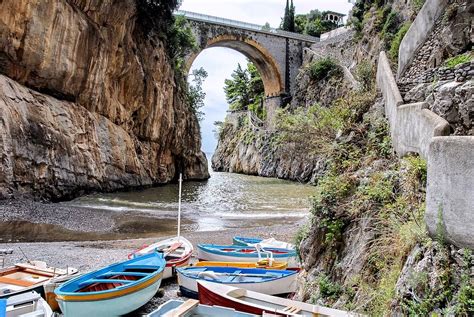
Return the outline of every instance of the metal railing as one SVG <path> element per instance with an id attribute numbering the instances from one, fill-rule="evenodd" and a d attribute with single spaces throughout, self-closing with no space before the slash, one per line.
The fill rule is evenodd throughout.
<path id="1" fill-rule="evenodd" d="M 288 38 L 300 40 L 313 43 L 316 43 L 320 41 L 318 37 L 315 37 L 307 35 L 285 31 L 273 28 L 245 22 L 229 19 L 213 16 L 198 13 L 182 10 L 177 10 L 174 14 L 186 17 L 187 19 L 223 25 L 227 26 L 231 26 L 239 28 L 273 35 Z"/>

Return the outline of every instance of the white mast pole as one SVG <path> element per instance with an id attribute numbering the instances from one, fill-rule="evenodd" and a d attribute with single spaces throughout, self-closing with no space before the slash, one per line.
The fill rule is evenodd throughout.
<path id="1" fill-rule="evenodd" d="M 177 232 L 178 240 L 179 242 L 180 234 L 181 216 L 181 204 L 182 186 L 182 175 L 180 172 L 179 181 L 179 192 L 178 209 L 178 227 Z"/>

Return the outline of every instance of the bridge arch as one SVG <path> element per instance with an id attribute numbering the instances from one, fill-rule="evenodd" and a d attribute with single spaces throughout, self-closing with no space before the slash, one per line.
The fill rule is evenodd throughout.
<path id="1" fill-rule="evenodd" d="M 283 94 L 285 91 L 282 74 L 277 62 L 267 49 L 259 43 L 251 38 L 240 35 L 228 34 L 220 35 L 208 39 L 204 45 L 201 44 L 199 51 L 192 53 L 188 58 L 186 64 L 188 72 L 194 61 L 199 54 L 207 48 L 220 47 L 230 48 L 239 52 L 253 62 L 259 72 L 263 82 L 266 97 L 274 97 Z"/>

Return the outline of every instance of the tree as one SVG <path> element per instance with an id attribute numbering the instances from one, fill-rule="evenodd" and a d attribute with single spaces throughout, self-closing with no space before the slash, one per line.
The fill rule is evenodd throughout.
<path id="1" fill-rule="evenodd" d="M 236 70 L 232 74 L 232 79 L 226 79 L 224 89 L 226 94 L 226 98 L 232 110 L 243 110 L 247 109 L 253 112 L 262 119 L 264 116 L 264 110 L 262 106 L 264 95 L 264 87 L 263 82 L 256 66 L 252 62 L 248 61 L 246 69 L 243 69 L 239 63 Z"/>
<path id="2" fill-rule="evenodd" d="M 293 32 L 295 32 L 295 7 L 293 3 L 293 0 L 291 0 L 291 3 L 289 11 L 289 22 L 288 31 Z"/>
<path id="3" fill-rule="evenodd" d="M 287 0 L 283 19 L 281 29 L 285 30 L 286 31 L 288 30 L 290 26 L 289 27 L 290 19 L 290 11 L 289 0 Z"/>
<path id="4" fill-rule="evenodd" d="M 188 86 L 187 96 L 188 104 L 193 110 L 200 121 L 203 119 L 204 113 L 198 109 L 203 108 L 206 94 L 207 93 L 203 92 L 202 85 L 204 81 L 207 78 L 208 74 L 202 67 L 193 71 L 191 75 L 192 77 L 191 82 Z"/>
<path id="5" fill-rule="evenodd" d="M 235 110 L 244 110 L 248 106 L 250 98 L 249 89 L 249 83 L 250 79 L 247 70 L 244 70 L 239 63 L 236 70 L 231 74 L 232 79 L 225 79 L 225 85 L 224 89 L 226 96 L 227 101 L 230 105 L 230 109 Z"/>
<path id="6" fill-rule="evenodd" d="M 295 8 L 293 2 L 293 0 L 291 0 L 291 6 L 289 0 L 287 0 L 285 10 L 284 16 L 282 22 L 280 26 L 281 29 L 286 31 L 293 32 L 295 31 Z"/>

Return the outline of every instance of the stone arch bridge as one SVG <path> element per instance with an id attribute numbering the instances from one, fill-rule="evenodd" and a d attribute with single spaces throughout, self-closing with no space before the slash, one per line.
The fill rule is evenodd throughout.
<path id="1" fill-rule="evenodd" d="M 319 38 L 268 28 L 258 25 L 227 19 L 185 11 L 177 11 L 175 15 L 182 15 L 188 20 L 199 47 L 198 51 L 188 55 L 186 62 L 188 70 L 197 56 L 206 48 L 217 47 L 224 47 L 233 49 L 243 54 L 255 64 L 263 80 L 266 98 L 265 105 L 267 112 L 267 120 L 273 120 L 275 110 L 290 98 L 295 87 L 295 82 L 298 71 L 303 61 L 303 49 L 319 41 Z"/>

